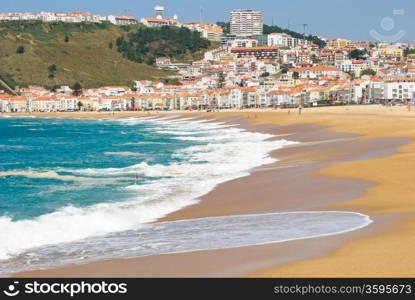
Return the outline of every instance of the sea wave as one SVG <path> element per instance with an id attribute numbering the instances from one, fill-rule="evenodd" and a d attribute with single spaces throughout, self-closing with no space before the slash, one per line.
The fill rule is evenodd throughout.
<path id="1" fill-rule="evenodd" d="M 170 213 L 197 202 L 200 197 L 210 191 L 217 185 L 223 182 L 248 175 L 251 168 L 277 161 L 268 154 L 272 150 L 296 143 L 285 140 L 269 141 L 273 135 L 249 132 L 238 128 L 230 128 L 231 124 L 221 123 L 208 123 L 185 121 L 179 126 L 175 120 L 158 121 L 154 118 L 139 119 L 135 117 L 116 121 L 126 125 L 136 122 L 147 122 L 157 127 L 162 125 L 165 131 L 175 130 L 192 131 L 203 128 L 211 140 L 209 144 L 197 145 L 176 151 L 173 157 L 180 162 L 174 162 L 167 165 L 142 163 L 121 168 L 87 168 L 73 169 L 63 168 L 51 171 L 15 171 L 1 172 L 0 176 L 24 176 L 32 178 L 48 178 L 62 180 L 75 180 L 80 184 L 102 184 L 109 180 L 120 180 L 120 178 L 133 178 L 138 175 L 145 178 L 139 184 L 126 187 L 135 197 L 131 200 L 121 202 L 101 203 L 86 207 L 67 206 L 56 211 L 33 219 L 15 221 L 6 216 L 0 218 L 0 258 L 5 259 L 30 249 L 47 245 L 72 242 L 82 239 L 130 230 L 135 230 L 147 223 L 152 222 Z M 226 136 L 228 141 L 215 140 L 221 136 Z"/>
<path id="2" fill-rule="evenodd" d="M 35 178 L 50 179 L 54 179 L 64 181 L 81 181 L 90 179 L 76 176 L 68 175 L 61 175 L 54 171 L 48 171 L 40 172 L 29 170 L 27 171 L 6 171 L 0 172 L 0 177 L 13 176 L 19 176 L 37 179 Z"/>
<path id="3" fill-rule="evenodd" d="M 144 155 L 141 153 L 125 151 L 123 152 L 105 152 L 104 154 L 108 156 L 116 156 L 133 157 L 141 157 Z"/>
<path id="4" fill-rule="evenodd" d="M 30 250 L 21 255 L 18 260 L 5 262 L 0 266 L 0 270 L 3 272 L 37 268 L 44 268 L 59 265 L 111 258 L 145 256 L 149 255 L 241 247 L 320 237 L 344 233 L 360 229 L 373 223 L 369 216 L 353 212 L 335 211 L 313 211 L 311 212 L 292 212 L 212 217 L 142 225 L 135 230 L 129 230 L 119 234 L 111 234 L 59 245 L 47 246 L 37 249 Z M 54 235 L 58 235 L 60 227 L 75 228 L 83 232 L 84 236 L 101 233 L 97 231 L 93 232 L 90 228 L 81 228 L 78 224 L 66 223 L 75 220 L 67 220 L 68 214 L 77 214 L 76 210 L 71 213 L 68 208 L 64 219 L 53 225 L 58 226 Z M 42 228 L 37 224 L 25 224 L 28 229 L 27 237 L 33 242 L 33 237 L 41 237 L 46 240 L 50 235 L 37 235 Z M 120 220 L 109 218 L 108 222 L 115 222 L 120 229 L 130 227 L 127 221 L 120 224 Z M 96 221 L 105 226 L 105 222 L 96 214 Z M 67 240 L 74 237 L 61 236 L 62 240 Z M 0 218 L 0 223 L 9 221 Z M 1 231 L 0 235 L 3 239 L 5 233 Z M 20 240 L 16 242 L 27 242 L 24 240 Z M 37 242 L 42 243 L 43 239 Z"/>

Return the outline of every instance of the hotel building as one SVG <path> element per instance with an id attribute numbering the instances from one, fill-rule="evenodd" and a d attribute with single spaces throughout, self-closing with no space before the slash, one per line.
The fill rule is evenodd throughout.
<path id="1" fill-rule="evenodd" d="M 230 14 L 230 30 L 232 35 L 245 36 L 249 36 L 263 33 L 263 15 L 261 11 L 247 10 L 233 10 Z"/>

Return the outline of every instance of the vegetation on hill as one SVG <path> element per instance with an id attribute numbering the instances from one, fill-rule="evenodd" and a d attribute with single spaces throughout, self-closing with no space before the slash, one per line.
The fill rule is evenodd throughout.
<path id="1" fill-rule="evenodd" d="M 290 35 L 295 38 L 301 39 L 308 40 L 312 42 L 322 48 L 326 46 L 326 42 L 321 39 L 317 36 L 311 35 L 307 35 L 301 34 L 292 30 L 284 29 L 278 26 L 273 26 L 265 25 L 264 23 L 263 30 L 263 34 L 278 33 L 285 33 Z M 225 34 L 229 34 L 230 32 L 230 23 L 228 22 L 217 22 L 216 24 L 222 27 L 223 30 Z"/>
<path id="2" fill-rule="evenodd" d="M 216 26 L 217 25 L 221 26 L 224 34 L 230 34 L 230 23 L 228 22 L 216 22 Z"/>
<path id="3" fill-rule="evenodd" d="M 137 30 L 130 32 L 125 36 L 118 38 L 116 42 L 117 50 L 126 58 L 132 61 L 151 65 L 155 63 L 156 57 L 168 57 L 177 61 L 182 61 L 200 59 L 202 56 L 202 51 L 210 48 L 210 42 L 206 39 L 202 38 L 200 33 L 196 31 L 191 31 L 187 28 L 174 26 L 164 26 L 157 28 L 153 28 L 141 26 Z"/>
<path id="4" fill-rule="evenodd" d="M 292 30 L 284 29 L 278 26 L 274 26 L 264 25 L 264 29 L 263 33 L 265 34 L 276 33 L 285 33 L 290 35 L 295 38 L 301 39 L 308 40 L 312 42 L 322 48 L 326 46 L 326 42 L 322 40 L 317 36 L 311 35 L 307 35 L 301 34 Z"/>
<path id="5" fill-rule="evenodd" d="M 405 48 L 404 51 L 404 56 L 407 57 L 408 55 L 415 54 L 415 48 Z"/>
<path id="6" fill-rule="evenodd" d="M 7 22 L 0 22 L 0 77 L 13 88 L 17 86 L 39 85 L 51 88 L 57 85 L 73 85 L 78 82 L 85 88 L 109 85 L 126 85 L 130 86 L 133 80 L 152 79 L 159 80 L 174 74 L 169 71 L 163 71 L 151 66 L 141 63 L 137 63 L 124 58 L 115 48 L 115 41 L 129 31 L 137 29 L 140 25 L 135 25 L 119 27 L 106 22 L 101 24 L 85 23 L 43 23 L 39 21 L 11 21 Z"/>

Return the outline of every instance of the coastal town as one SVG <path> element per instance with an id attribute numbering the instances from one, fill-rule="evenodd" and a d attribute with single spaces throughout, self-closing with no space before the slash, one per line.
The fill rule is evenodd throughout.
<path id="1" fill-rule="evenodd" d="M 174 83 L 166 83 L 161 81 L 139 80 L 132 82 L 130 86 L 110 86 L 86 89 L 79 84 L 62 86 L 51 90 L 40 86 L 21 87 L 17 90 L 9 89 L 0 90 L 0 109 L 1 113 L 22 112 L 166 110 L 210 110 L 260 108 L 290 108 L 353 104 L 390 104 L 413 105 L 415 97 L 415 45 L 407 43 L 393 43 L 357 41 L 342 39 L 323 39 L 325 45 L 318 45 L 307 39 L 296 38 L 286 33 L 275 33 L 263 34 L 264 16 L 261 11 L 239 9 L 230 12 L 229 22 L 230 32 L 225 34 L 221 25 L 198 22 L 182 22 L 177 15 L 165 18 L 165 8 L 158 4 L 154 9 L 154 16 L 137 19 L 131 16 L 101 16 L 83 12 L 63 13 L 0 13 L 0 22 L 35 20 L 46 22 L 110 22 L 116 25 L 126 25 L 140 23 L 148 27 L 177 26 L 200 32 L 201 36 L 215 42 L 219 47 L 205 51 L 203 59 L 187 63 L 178 63 L 168 57 L 157 57 L 155 63 L 158 68 L 177 72 Z"/>

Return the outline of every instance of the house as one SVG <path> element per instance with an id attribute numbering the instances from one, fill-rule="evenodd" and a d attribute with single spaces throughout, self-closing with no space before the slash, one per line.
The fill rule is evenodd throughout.
<path id="1" fill-rule="evenodd" d="M 119 25 L 130 25 L 138 23 L 136 22 L 138 21 L 134 18 L 136 17 L 128 16 L 123 16 L 109 15 L 108 18 L 108 22 L 109 20 L 112 24 Z"/>
<path id="2" fill-rule="evenodd" d="M 296 75 L 297 73 L 299 78 L 318 78 L 324 76 L 331 76 L 338 77 L 342 76 L 343 72 L 338 68 L 333 66 L 316 66 L 314 67 L 294 68 L 289 70 L 287 74 L 289 76 L 293 76 L 296 72 Z"/>
<path id="3" fill-rule="evenodd" d="M 78 110 L 78 98 L 74 96 L 62 96 L 60 99 L 60 109 L 63 111 L 74 111 Z"/>
<path id="4" fill-rule="evenodd" d="M 208 24 L 197 22 L 184 22 L 182 27 L 185 27 L 189 29 L 189 30 L 196 31 L 200 32 L 202 37 L 213 41 L 220 41 L 220 38 L 223 33 L 223 30 L 221 26 L 214 24 Z"/>
<path id="5" fill-rule="evenodd" d="M 30 111 L 33 112 L 55 112 L 60 110 L 61 101 L 58 99 L 54 97 L 48 96 L 42 96 L 30 100 Z"/>
<path id="6" fill-rule="evenodd" d="M 157 57 L 156 60 L 156 66 L 160 67 L 167 66 L 171 64 L 171 62 L 170 58 L 166 57 Z"/>
<path id="7" fill-rule="evenodd" d="M 141 21 L 141 23 L 148 27 L 158 27 L 167 26 L 173 24 L 173 22 L 169 19 L 150 18 L 142 18 Z"/>
<path id="8" fill-rule="evenodd" d="M 6 107 L 6 112 L 20 112 L 18 113 L 24 112 L 28 112 L 28 102 L 26 97 L 20 96 L 12 96 L 14 97 L 10 97 Z"/>
<path id="9" fill-rule="evenodd" d="M 196 94 L 190 93 L 181 93 L 177 95 L 176 94 L 174 101 L 174 108 L 176 109 L 183 110 L 191 108 L 195 109 L 199 108 L 200 102 L 200 96 Z"/>

